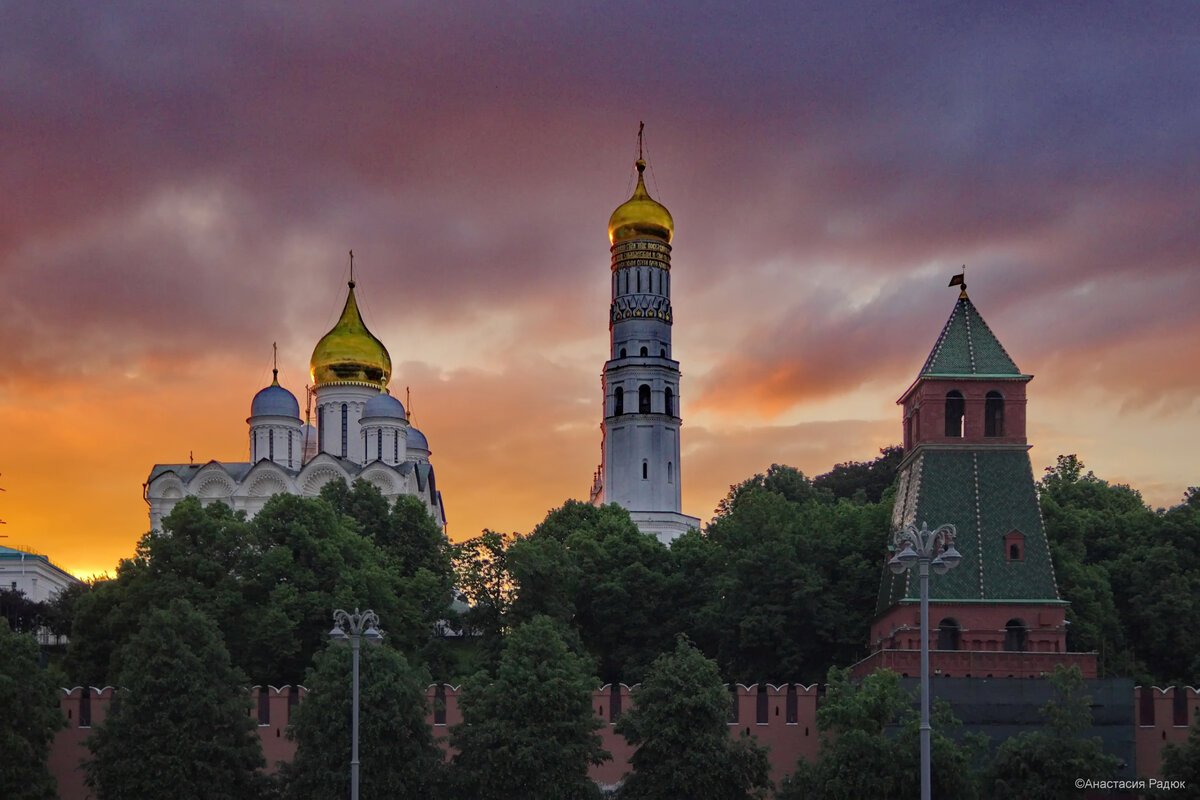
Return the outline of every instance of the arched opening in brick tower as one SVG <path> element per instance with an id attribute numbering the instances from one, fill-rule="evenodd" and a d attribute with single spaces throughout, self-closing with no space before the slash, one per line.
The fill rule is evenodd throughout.
<path id="1" fill-rule="evenodd" d="M 1004 435 L 1004 397 L 997 391 L 988 391 L 985 400 L 985 437 L 1000 437 Z"/>
<path id="2" fill-rule="evenodd" d="M 945 400 L 945 436 L 951 438 L 962 438 L 965 407 L 963 394 L 955 389 L 947 393 Z"/>

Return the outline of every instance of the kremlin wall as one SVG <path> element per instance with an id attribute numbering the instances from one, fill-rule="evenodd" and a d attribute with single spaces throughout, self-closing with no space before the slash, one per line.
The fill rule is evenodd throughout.
<path id="1" fill-rule="evenodd" d="M 1127 681 L 1088 681 L 1089 692 L 1095 692 L 1093 707 L 1096 725 L 1087 735 L 1099 735 L 1109 744 L 1125 741 L 1134 756 L 1137 777 L 1157 776 L 1161 749 L 1166 743 L 1180 744 L 1188 737 L 1189 727 L 1200 719 L 1200 690 L 1194 687 L 1135 687 L 1129 695 Z M 768 747 L 773 781 L 778 782 L 793 771 L 798 759 L 816 760 L 819 738 L 815 715 L 822 692 L 819 686 L 736 685 L 731 691 L 730 735 L 748 734 Z M 61 800 L 85 800 L 90 797 L 79 762 L 89 756 L 85 743 L 92 727 L 101 723 L 114 699 L 114 688 L 77 688 L 63 691 L 59 704 L 68 725 L 56 735 L 49 762 Z M 304 700 L 305 687 L 252 687 L 252 713 L 259 721 L 258 732 L 270 773 L 292 758 L 297 745 L 285 736 L 292 706 Z M 589 770 L 591 778 L 601 784 L 616 784 L 629 770 L 634 748 L 612 729 L 617 717 L 632 706 L 635 687 L 606 685 L 594 691 L 593 706 L 603 726 L 600 731 L 604 747 L 614 758 Z M 447 685 L 430 685 L 426 692 L 431 710 L 426 720 L 445 749 L 448 729 L 462 721 L 457 705 L 458 689 Z M 1016 699 L 1007 708 L 1020 714 L 1038 699 L 1020 697 L 1019 687 L 1046 688 L 1046 682 L 1017 678 L 994 681 L 1003 692 Z M 1004 727 L 1005 707 L 988 702 L 993 730 Z M 1027 720 L 1026 729 L 1040 727 L 1040 720 Z M 961 717 L 964 704 L 955 702 L 955 710 Z M 971 728 L 987 730 L 990 726 L 973 724 Z M 933 696 L 941 694 L 935 680 Z"/>

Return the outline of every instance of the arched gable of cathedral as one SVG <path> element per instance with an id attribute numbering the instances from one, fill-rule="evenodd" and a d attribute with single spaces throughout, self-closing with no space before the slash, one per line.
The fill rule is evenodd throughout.
<path id="1" fill-rule="evenodd" d="M 392 497 L 402 492 L 404 488 L 404 479 L 395 469 L 380 462 L 374 462 L 361 472 L 357 477 L 375 486 L 385 497 Z"/>
<path id="2" fill-rule="evenodd" d="M 314 497 L 318 495 L 322 487 L 331 480 L 340 479 L 350 484 L 351 479 L 350 475 L 335 458 L 325 453 L 320 453 L 309 462 L 300 472 L 296 479 L 296 485 L 301 495 L 308 497 Z"/>
<path id="3" fill-rule="evenodd" d="M 147 485 L 147 498 L 160 498 L 174 500 L 182 499 L 187 493 L 184 481 L 176 472 L 169 470 L 154 477 Z"/>
<path id="4" fill-rule="evenodd" d="M 264 459 L 255 464 L 242 480 L 239 494 L 251 497 L 269 497 L 276 494 L 285 493 L 295 493 L 295 486 L 291 475 L 276 463 Z"/>
<path id="5" fill-rule="evenodd" d="M 227 499 L 234 495 L 236 490 L 236 484 L 234 478 L 230 476 L 225 466 L 219 462 L 211 461 L 194 474 L 187 485 L 188 494 L 196 496 L 202 499 Z"/>

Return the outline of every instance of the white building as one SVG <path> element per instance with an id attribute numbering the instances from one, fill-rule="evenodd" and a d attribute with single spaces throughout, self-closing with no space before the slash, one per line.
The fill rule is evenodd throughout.
<path id="1" fill-rule="evenodd" d="M 43 602 L 48 600 L 57 592 L 73 584 L 80 583 L 78 579 L 53 563 L 46 555 L 0 546 L 0 589 L 21 591 L 29 601 Z"/>
<path id="2" fill-rule="evenodd" d="M 669 211 L 647 194 L 643 177 L 646 164 L 639 156 L 637 185 L 632 197 L 612 213 L 609 223 L 612 281 L 610 316 L 610 355 L 603 372 L 604 416 L 602 426 L 602 461 L 595 477 L 591 497 L 597 503 L 615 502 L 628 510 L 639 529 L 668 543 L 691 528 L 699 528 L 699 519 L 681 513 L 680 414 L 680 364 L 672 358 L 671 336 L 673 317 L 670 301 L 670 258 L 674 224 Z"/>
<path id="3" fill-rule="evenodd" d="M 235 463 L 212 461 L 201 464 L 156 464 L 144 487 L 152 529 L 160 529 L 163 519 L 182 498 L 195 495 L 205 501 L 219 500 L 253 517 L 273 494 L 285 493 L 315 496 L 328 481 L 364 479 L 377 487 L 390 502 L 402 494 L 421 498 L 439 525 L 445 527 L 445 515 L 430 459 L 430 449 L 425 436 L 408 422 L 403 404 L 386 392 L 391 373 L 391 359 L 384 345 L 366 328 L 358 308 L 351 279 L 344 308 L 338 322 L 316 345 L 310 363 L 316 403 L 315 427 L 302 421 L 297 397 L 278 383 L 278 370 L 271 385 L 259 391 L 253 398 L 248 420 L 250 461 Z"/>

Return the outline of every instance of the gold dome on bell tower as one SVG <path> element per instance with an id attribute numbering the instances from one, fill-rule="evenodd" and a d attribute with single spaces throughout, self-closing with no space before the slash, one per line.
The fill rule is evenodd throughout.
<path id="1" fill-rule="evenodd" d="M 644 174 L 647 165 L 642 156 L 642 131 L 640 126 L 638 135 L 639 155 L 636 165 L 638 173 L 637 185 L 631 198 L 616 208 L 610 217 L 608 229 L 611 244 L 638 238 L 652 238 L 659 239 L 669 244 L 673 236 L 674 228 L 673 218 L 667 208 L 650 197 L 645 187 Z"/>
<path id="2" fill-rule="evenodd" d="M 385 389 L 391 374 L 391 361 L 387 349 L 366 327 L 358 308 L 354 291 L 355 283 L 352 278 L 348 284 L 349 290 L 342 314 L 332 329 L 320 339 L 313 352 L 310 362 L 311 376 L 315 386 L 336 384 L 365 385 Z"/>

